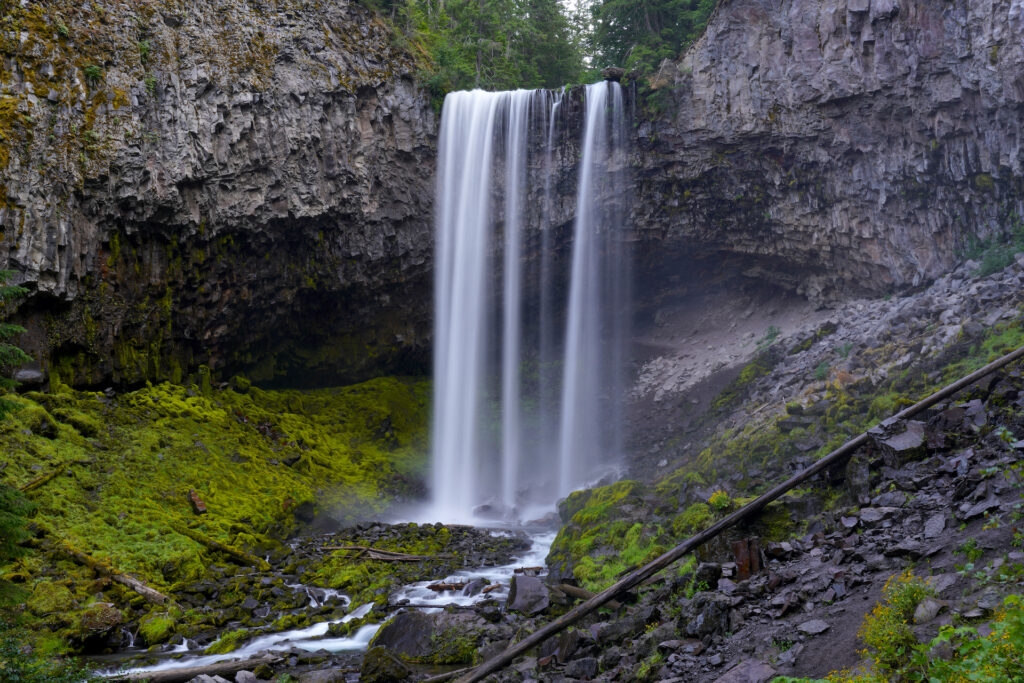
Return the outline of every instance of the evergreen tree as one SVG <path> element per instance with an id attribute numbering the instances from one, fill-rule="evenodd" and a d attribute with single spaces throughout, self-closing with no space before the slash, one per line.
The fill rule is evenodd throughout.
<path id="1" fill-rule="evenodd" d="M 19 490 L 0 484 L 0 565 L 24 554 L 24 550 L 20 545 L 28 536 L 26 516 L 31 512 L 32 507 Z"/>
<path id="2" fill-rule="evenodd" d="M 653 71 L 663 59 L 675 59 L 701 35 L 717 0 L 598 0 L 592 7 L 594 19 L 594 39 L 596 58 L 604 65 L 617 65 L 646 72 Z"/>
<path id="3" fill-rule="evenodd" d="M 400 32 L 425 56 L 421 78 L 438 98 L 453 90 L 479 88 L 495 90 L 518 88 L 555 87 L 576 81 L 582 70 L 581 49 L 570 21 L 559 0 L 409 0 L 392 12 Z"/>
<path id="4" fill-rule="evenodd" d="M 14 368 L 32 359 L 23 351 L 8 341 L 13 337 L 26 331 L 22 327 L 0 320 L 0 390 L 11 390 L 17 385 L 8 375 Z M 24 295 L 28 291 L 22 287 L 6 284 L 14 272 L 0 270 L 0 310 L 11 301 Z M 0 419 L 17 407 L 15 403 L 0 397 Z"/>

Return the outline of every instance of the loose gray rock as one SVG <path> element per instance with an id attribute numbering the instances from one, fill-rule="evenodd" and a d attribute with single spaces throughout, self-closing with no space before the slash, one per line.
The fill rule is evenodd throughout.
<path id="1" fill-rule="evenodd" d="M 716 679 L 714 683 L 765 683 L 771 680 L 778 675 L 776 671 L 766 663 L 750 659 L 741 662 L 731 668 L 723 675 Z"/>
<path id="2" fill-rule="evenodd" d="M 506 604 L 507 609 L 520 612 L 527 615 L 532 615 L 546 610 L 550 604 L 550 595 L 547 587 L 543 580 L 537 577 L 522 575 L 515 575 L 512 579 Z"/>
<path id="3" fill-rule="evenodd" d="M 797 628 L 799 632 L 808 635 L 816 635 L 822 633 L 830 628 L 830 625 L 826 622 L 819 619 L 802 622 Z"/>

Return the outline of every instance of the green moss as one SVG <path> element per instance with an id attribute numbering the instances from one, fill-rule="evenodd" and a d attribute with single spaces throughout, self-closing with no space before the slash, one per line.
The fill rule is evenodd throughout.
<path id="1" fill-rule="evenodd" d="M 38 616 L 44 616 L 55 613 L 65 613 L 70 611 L 73 606 L 74 600 L 71 592 L 65 586 L 51 582 L 42 582 L 35 586 L 27 603 L 28 608 Z"/>
<path id="2" fill-rule="evenodd" d="M 612 582 L 617 575 L 629 567 L 653 558 L 665 550 L 665 535 L 660 527 L 652 523 L 629 523 L 628 509 L 635 510 L 643 506 L 647 489 L 642 483 L 627 480 L 612 485 L 573 493 L 562 504 L 561 514 L 565 517 L 571 514 L 569 522 L 558 532 L 547 560 L 549 564 L 563 571 L 570 571 L 583 586 L 592 590 L 600 590 Z"/>
<path id="3" fill-rule="evenodd" d="M 703 529 L 711 524 L 715 518 L 710 506 L 702 502 L 697 502 L 692 504 L 672 520 L 671 527 L 673 533 L 676 537 L 683 538 Z"/>
<path id="4" fill-rule="evenodd" d="M 780 354 L 776 352 L 772 346 L 756 354 L 753 360 L 743 367 L 736 379 L 727 386 L 712 402 L 712 408 L 720 410 L 743 399 L 747 392 L 749 385 L 761 377 L 767 375 L 780 359 Z"/>
<path id="5" fill-rule="evenodd" d="M 432 650 L 430 654 L 423 663 L 439 665 L 470 664 L 475 663 L 479 638 L 475 632 L 465 632 L 452 627 L 434 635 L 431 642 Z"/>
<path id="6" fill-rule="evenodd" d="M 210 564 L 230 560 L 174 529 L 194 523 L 196 532 L 226 546 L 265 547 L 300 526 L 294 512 L 303 502 L 345 521 L 382 511 L 396 495 L 408 496 L 425 474 L 428 385 L 425 381 L 384 378 L 349 387 L 311 391 L 266 391 L 253 388 L 248 394 L 214 390 L 208 398 L 192 388 L 164 384 L 117 396 L 113 401 L 91 391 L 11 396 L 20 408 L 0 425 L 0 452 L 5 453 L 5 482 L 17 487 L 59 468 L 64 473 L 29 493 L 54 535 L 125 572 L 135 573 L 160 588 L 201 577 Z M 208 506 L 208 514 L 196 519 L 185 496 L 194 488 Z M 54 420 L 46 406 L 71 425 Z"/>
<path id="7" fill-rule="evenodd" d="M 248 634 L 248 631 L 244 629 L 238 629 L 222 634 L 219 639 L 204 650 L 204 654 L 223 654 L 232 652 L 239 647 Z"/>
<path id="8" fill-rule="evenodd" d="M 174 633 L 177 621 L 166 613 L 152 613 L 140 620 L 138 633 L 144 640 L 147 644 L 152 645 L 167 641 Z"/>
<path id="9" fill-rule="evenodd" d="M 87 437 L 94 437 L 98 435 L 102 428 L 101 422 L 97 419 L 85 413 L 73 409 L 61 408 L 53 411 L 53 416 L 62 423 L 67 424 L 74 428 L 80 435 Z"/>
<path id="10" fill-rule="evenodd" d="M 989 174 L 985 173 L 980 173 L 974 176 L 974 185 L 977 190 L 983 192 L 993 192 L 995 185 L 993 177 Z"/>

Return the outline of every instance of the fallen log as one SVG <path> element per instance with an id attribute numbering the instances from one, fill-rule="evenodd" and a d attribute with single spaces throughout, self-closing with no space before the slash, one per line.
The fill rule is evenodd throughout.
<path id="1" fill-rule="evenodd" d="M 528 572 L 539 572 L 544 570 L 544 567 L 538 566 L 534 567 L 525 567 L 515 568 L 514 571 L 515 574 L 525 574 Z"/>
<path id="2" fill-rule="evenodd" d="M 435 559 L 451 559 L 456 556 L 449 554 L 423 555 L 417 555 L 363 546 L 354 546 L 326 546 L 323 550 L 342 551 L 358 551 L 354 558 L 362 557 L 364 554 L 369 559 L 384 561 L 423 561 Z"/>
<path id="3" fill-rule="evenodd" d="M 586 600 L 593 598 L 596 594 L 588 590 L 567 584 L 557 584 L 556 588 L 567 595 L 574 598 Z M 619 609 L 623 604 L 615 600 L 610 600 L 605 603 L 606 607 L 615 610 Z"/>
<path id="4" fill-rule="evenodd" d="M 457 583 L 448 583 L 440 582 L 438 583 L 427 585 L 427 589 L 437 592 L 461 590 L 467 585 L 467 582 Z"/>
<path id="5" fill-rule="evenodd" d="M 433 676 L 422 680 L 420 683 L 444 683 L 454 678 L 471 670 L 468 666 L 467 668 L 458 669 L 453 671 Z"/>
<path id="6" fill-rule="evenodd" d="M 65 541 L 56 537 L 51 532 L 45 531 L 50 538 L 49 543 L 54 550 L 67 556 L 80 564 L 89 568 L 132 590 L 149 602 L 154 604 L 161 605 L 171 601 L 169 597 L 149 586 L 142 581 L 126 574 L 119 572 L 109 564 L 82 551 L 72 546 Z"/>
<path id="7" fill-rule="evenodd" d="M 392 609 L 408 608 L 413 609 L 450 609 L 448 608 L 474 610 L 478 607 L 475 605 L 462 605 L 455 603 L 438 604 L 422 603 L 409 603 L 405 604 L 389 604 L 388 607 Z"/>
<path id="8" fill-rule="evenodd" d="M 151 683 L 182 683 L 202 675 L 219 676 L 233 676 L 243 670 L 251 670 L 263 664 L 273 664 L 282 660 L 278 656 L 262 656 L 243 660 L 234 660 L 216 663 L 207 665 L 160 671 L 134 673 L 115 675 L 106 679 L 112 681 L 147 681 Z"/>
<path id="9" fill-rule="evenodd" d="M 19 490 L 23 493 L 29 492 L 42 486 L 58 476 L 66 470 L 68 464 L 65 464 L 60 466 L 52 471 L 37 478 L 20 487 Z"/>
<path id="10" fill-rule="evenodd" d="M 253 566 L 263 571 L 268 571 L 272 568 L 267 562 L 241 550 L 221 543 L 201 533 L 182 524 L 172 523 L 171 526 L 174 531 L 191 539 L 214 551 L 230 556 L 242 563 Z"/>
<path id="11" fill-rule="evenodd" d="M 474 683 L 503 668 L 514 660 L 551 636 L 559 632 L 607 603 L 620 593 L 629 590 L 733 526 L 755 515 L 768 504 L 822 471 L 843 461 L 868 442 L 870 434 L 866 430 L 784 482 L 627 576 L 482 664 L 472 669 L 459 679 L 457 683 Z M 998 369 L 1024 356 L 1024 345 L 974 372 L 956 381 L 890 417 L 884 422 L 892 422 L 908 418 L 948 397 Z"/>
<path id="12" fill-rule="evenodd" d="M 488 594 L 493 591 L 494 591 L 506 586 L 504 585 L 506 584 L 497 583 L 484 587 L 481 592 L 484 594 Z"/>

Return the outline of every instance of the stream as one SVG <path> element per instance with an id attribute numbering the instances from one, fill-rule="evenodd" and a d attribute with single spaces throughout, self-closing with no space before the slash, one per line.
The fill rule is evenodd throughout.
<path id="1" fill-rule="evenodd" d="M 505 565 L 461 569 L 441 578 L 409 584 L 390 595 L 389 604 L 395 607 L 380 623 L 364 625 L 352 636 L 335 638 L 326 637 L 330 625 L 364 617 L 372 610 L 373 603 L 361 604 L 340 619 L 323 621 L 303 628 L 260 635 L 230 653 L 207 655 L 190 641 L 174 646 L 160 654 L 130 647 L 112 657 L 97 658 L 93 661 L 116 662 L 116 666 L 99 672 L 102 676 L 163 671 L 209 665 L 227 660 L 252 658 L 269 653 L 299 649 L 311 652 L 344 653 L 358 653 L 366 650 L 371 640 L 385 622 L 409 604 L 415 609 L 439 610 L 449 605 L 466 607 L 488 600 L 496 600 L 502 604 L 507 597 L 511 579 L 518 568 L 542 566 L 555 536 L 555 532 L 529 533 L 532 547 Z M 313 608 L 328 600 L 337 599 L 349 604 L 349 598 L 332 589 L 289 583 L 288 588 L 305 591 Z M 440 582 L 447 583 L 467 583 L 466 589 L 455 591 L 434 591 L 427 586 Z M 156 663 L 134 666 L 130 663 L 143 658 L 159 658 Z M 502 586 L 486 594 L 479 590 L 485 582 Z M 494 530 L 493 535 L 509 534 L 503 530 Z"/>

